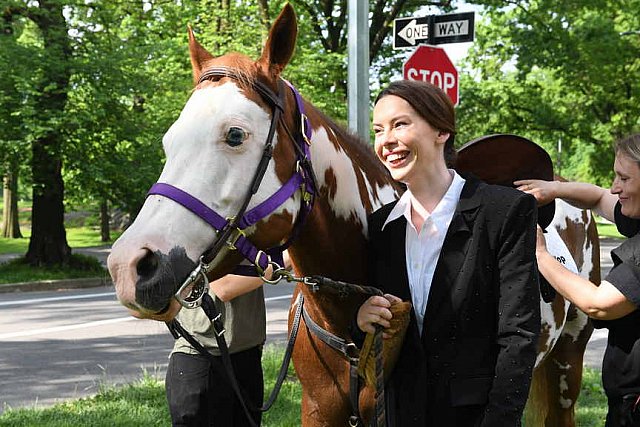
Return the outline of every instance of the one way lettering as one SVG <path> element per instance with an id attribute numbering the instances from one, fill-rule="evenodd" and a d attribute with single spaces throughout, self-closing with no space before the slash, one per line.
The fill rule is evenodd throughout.
<path id="1" fill-rule="evenodd" d="M 436 24 L 435 33 L 435 37 L 445 37 L 465 35 L 469 34 L 469 20 L 460 20 L 458 21 L 440 22 Z"/>

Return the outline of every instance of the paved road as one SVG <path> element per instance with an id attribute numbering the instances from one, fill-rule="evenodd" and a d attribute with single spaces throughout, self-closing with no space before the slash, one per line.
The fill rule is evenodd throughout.
<path id="1" fill-rule="evenodd" d="M 158 322 L 133 319 L 116 300 L 112 286 L 60 292 L 37 292 L 0 294 L 0 413 L 8 407 L 29 407 L 49 405 L 59 401 L 95 394 L 101 385 L 128 383 L 145 372 L 163 379 L 173 341 L 164 324 Z M 265 287 L 265 297 L 267 302 L 268 342 L 284 342 L 286 338 L 288 309 L 293 286 L 288 284 Z"/>

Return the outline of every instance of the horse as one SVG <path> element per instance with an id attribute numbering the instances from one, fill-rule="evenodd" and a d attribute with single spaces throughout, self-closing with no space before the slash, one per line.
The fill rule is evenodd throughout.
<path id="1" fill-rule="evenodd" d="M 284 82 L 281 75 L 293 54 L 298 27 L 292 6 L 286 4 L 273 24 L 260 57 L 255 61 L 242 54 L 230 53 L 215 57 L 204 49 L 189 28 L 189 48 L 195 88 L 179 117 L 162 139 L 167 161 L 134 222 L 114 244 L 107 263 L 120 301 L 134 316 L 170 322 L 183 306 L 190 307 L 198 285 L 229 273 L 246 257 L 260 270 L 272 262 L 267 249 L 287 245 L 296 273 L 306 276 L 321 275 L 350 283 L 365 284 L 367 214 L 400 196 L 402 190 L 377 159 L 368 145 L 336 124 Z M 349 361 L 310 332 L 302 322 L 293 350 L 293 364 L 302 388 L 301 412 L 303 426 L 345 426 L 351 414 L 349 394 Z M 306 312 L 316 324 L 338 337 L 349 338 L 349 327 L 364 297 L 357 294 L 338 295 L 315 290 L 302 282 L 295 287 L 289 319 L 291 327 L 299 295 L 304 296 Z M 568 222 L 566 237 L 574 239 L 568 246 L 579 253 L 583 248 L 586 223 Z M 565 304 L 553 302 L 559 313 L 548 322 L 547 334 L 570 323 L 559 318 L 577 317 L 575 312 L 567 313 Z M 360 411 L 367 420 L 373 415 L 374 391 L 365 386 L 360 394 Z M 551 368 L 542 375 L 549 385 L 563 392 L 561 377 L 554 378 Z M 570 357 L 573 342 L 556 339 L 545 355 L 564 345 Z M 249 220 L 241 213 L 268 212 L 263 217 Z M 274 194 L 279 202 L 273 207 Z"/>

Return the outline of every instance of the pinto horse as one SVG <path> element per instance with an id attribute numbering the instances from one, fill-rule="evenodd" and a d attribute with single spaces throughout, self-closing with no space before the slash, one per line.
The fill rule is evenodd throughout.
<path id="1" fill-rule="evenodd" d="M 235 52 L 216 57 L 205 51 L 189 30 L 189 45 L 195 88 L 179 117 L 162 139 L 167 159 L 162 172 L 134 222 L 113 245 L 108 264 L 119 300 L 138 317 L 170 322 L 184 305 L 190 304 L 192 295 L 202 274 L 208 282 L 231 272 L 244 256 L 262 269 L 268 264 L 267 248 L 277 247 L 296 235 L 288 251 L 297 272 L 303 275 L 320 275 L 357 284 L 365 284 L 367 214 L 398 197 L 401 191 L 367 145 L 343 130 L 310 104 L 302 100 L 294 89 L 284 85 L 281 74 L 293 54 L 297 31 L 294 10 L 287 4 L 274 23 L 260 58 L 256 61 Z M 305 426 L 346 426 L 351 411 L 349 395 L 349 360 L 312 335 L 308 327 L 301 326 L 293 352 L 294 366 L 302 386 L 301 419 Z M 299 294 L 303 294 L 308 315 L 321 327 L 339 337 L 349 338 L 348 328 L 364 296 L 314 292 L 302 283 L 294 291 L 292 314 Z M 549 387 L 557 387 L 557 395 L 564 393 L 565 357 L 557 357 L 558 365 L 542 373 Z M 561 301 L 554 305 L 547 335 L 578 316 L 575 310 L 569 314 Z M 568 235 L 576 252 L 582 250 L 586 228 L 571 219 L 565 224 L 574 231 Z M 373 392 L 365 386 L 360 399 L 361 412 L 367 420 L 373 413 Z M 568 355 L 573 347 L 570 333 L 566 341 L 556 337 L 553 349 L 563 344 Z M 242 213 L 268 212 L 262 218 L 250 220 Z M 198 270 L 203 253 L 207 259 L 203 270 Z M 562 410 L 563 401 L 549 411 Z"/>

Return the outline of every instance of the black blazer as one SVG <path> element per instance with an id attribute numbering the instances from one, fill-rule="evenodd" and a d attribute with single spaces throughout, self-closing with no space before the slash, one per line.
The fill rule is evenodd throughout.
<path id="1" fill-rule="evenodd" d="M 397 427 L 420 426 L 444 427 L 465 426 L 507 427 L 519 425 L 528 395 L 531 377 L 537 353 L 537 339 L 540 332 L 539 287 L 535 254 L 536 232 L 536 202 L 533 197 L 511 188 L 485 184 L 467 176 L 466 182 L 443 244 L 434 275 L 425 312 L 423 332 L 420 337 L 413 311 L 401 353 L 387 386 L 387 411 L 390 424 Z M 405 242 L 406 219 L 402 216 L 381 229 L 395 202 L 373 213 L 369 218 L 370 282 L 384 291 L 411 302 L 406 265 Z"/>

